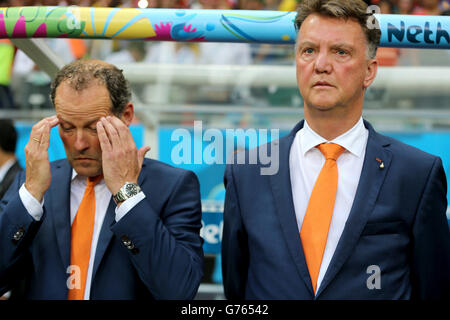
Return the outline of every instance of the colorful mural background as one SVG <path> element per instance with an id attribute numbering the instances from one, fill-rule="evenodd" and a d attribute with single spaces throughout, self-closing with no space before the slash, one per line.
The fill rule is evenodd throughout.
<path id="1" fill-rule="evenodd" d="M 93 39 L 97 38 L 114 39 L 129 39 L 153 41 L 193 41 L 222 42 L 250 42 L 284 44 L 295 44 L 296 33 L 293 22 L 297 13 L 289 12 L 262 10 L 205 10 L 114 8 L 96 8 L 72 6 L 70 7 L 18 7 L 0 8 L 0 38 L 23 38 L 40 37 L 55 38 L 64 37 Z M 440 16 L 412 16 L 375 14 L 382 33 L 380 47 L 432 48 L 450 49 L 450 17 Z M 376 26 L 376 20 L 369 17 L 368 27 Z"/>

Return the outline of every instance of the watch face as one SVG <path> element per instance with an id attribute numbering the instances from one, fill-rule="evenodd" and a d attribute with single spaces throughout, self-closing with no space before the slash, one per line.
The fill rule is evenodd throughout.
<path id="1" fill-rule="evenodd" d="M 139 192 L 138 187 L 137 185 L 133 184 L 130 183 L 125 186 L 125 190 L 128 195 L 135 195 Z"/>
<path id="2" fill-rule="evenodd" d="M 127 182 L 119 191 L 116 195 L 113 196 L 114 199 L 116 203 L 122 202 L 138 194 L 141 190 L 138 184 L 132 183 Z"/>

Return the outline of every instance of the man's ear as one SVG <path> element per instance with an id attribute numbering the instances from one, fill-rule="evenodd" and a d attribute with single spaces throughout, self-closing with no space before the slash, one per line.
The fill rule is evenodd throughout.
<path id="1" fill-rule="evenodd" d="M 133 120 L 134 116 L 134 107 L 132 103 L 130 101 L 125 107 L 122 114 L 121 119 L 127 126 L 129 126 Z"/>
<path id="2" fill-rule="evenodd" d="M 366 89 L 371 85 L 375 78 L 377 73 L 378 63 L 379 62 L 375 59 L 370 59 L 368 62 L 367 70 L 366 75 L 363 86 L 364 86 L 364 89 Z"/>

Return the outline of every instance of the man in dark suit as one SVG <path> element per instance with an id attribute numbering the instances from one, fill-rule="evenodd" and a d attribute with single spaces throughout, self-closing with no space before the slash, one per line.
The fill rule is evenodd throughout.
<path id="1" fill-rule="evenodd" d="M 222 250 L 224 287 L 226 296 L 232 299 L 375 299 L 450 298 L 450 234 L 446 219 L 446 179 L 441 159 L 378 133 L 361 117 L 365 90 L 373 81 L 377 71 L 376 51 L 381 31 L 367 28 L 366 5 L 360 0 L 304 0 L 299 6 L 295 24 L 298 31 L 296 50 L 297 81 L 304 103 L 305 120 L 298 123 L 289 135 L 266 145 L 273 158 L 279 158 L 278 172 L 272 175 L 262 175 L 264 165 L 228 164 L 225 174 L 226 193 Z"/>
<path id="2" fill-rule="evenodd" d="M 9 187 L 12 183 L 17 173 L 22 169 L 16 158 L 15 154 L 17 139 L 17 132 L 14 126 L 12 121 L 8 119 L 0 119 L 0 199 L 3 197 Z"/>
<path id="3" fill-rule="evenodd" d="M 26 170 L 18 175 L 0 204 L 0 294 L 15 286 L 21 279 L 25 279 L 26 297 L 32 299 L 192 299 L 195 295 L 203 274 L 202 240 L 199 235 L 201 224 L 201 205 L 198 179 L 192 172 L 174 168 L 158 161 L 143 158 L 150 147 L 137 149 L 128 127 L 133 119 L 134 113 L 129 86 L 121 71 L 112 65 L 96 60 L 80 60 L 65 66 L 57 75 L 52 85 L 51 97 L 56 109 L 56 115 L 44 119 L 33 126 L 28 144 L 25 148 Z M 57 126 L 68 158 L 50 163 L 48 159 L 50 128 Z"/>

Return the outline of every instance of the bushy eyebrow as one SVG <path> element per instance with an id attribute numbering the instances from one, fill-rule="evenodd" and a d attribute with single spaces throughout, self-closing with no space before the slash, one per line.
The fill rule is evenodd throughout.
<path id="1" fill-rule="evenodd" d="M 348 51 L 353 52 L 355 48 L 347 43 L 341 42 L 338 43 L 334 44 L 329 48 L 336 50 L 337 49 L 345 49 Z M 307 41 L 299 43 L 298 48 L 299 49 L 306 47 L 315 47 L 319 46 L 315 43 L 310 41 Z"/>
<path id="2" fill-rule="evenodd" d="M 304 42 L 300 42 L 298 46 L 298 48 L 309 47 L 315 47 L 318 45 L 310 41 L 306 41 Z"/>
<path id="3" fill-rule="evenodd" d="M 344 49 L 348 51 L 352 52 L 354 51 L 354 47 L 346 43 L 338 43 L 333 45 L 332 44 L 331 49 Z"/>

